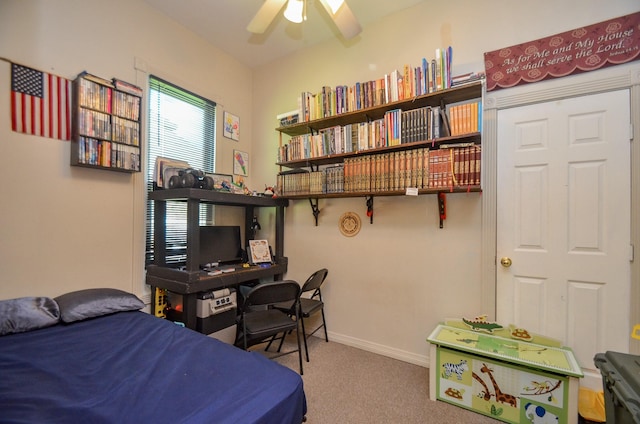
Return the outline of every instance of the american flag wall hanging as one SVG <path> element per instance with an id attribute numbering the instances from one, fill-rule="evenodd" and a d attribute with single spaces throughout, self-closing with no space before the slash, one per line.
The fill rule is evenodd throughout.
<path id="1" fill-rule="evenodd" d="M 71 81 L 64 78 L 12 63 L 11 80 L 11 123 L 13 131 L 44 137 L 65 140 L 71 140 Z"/>

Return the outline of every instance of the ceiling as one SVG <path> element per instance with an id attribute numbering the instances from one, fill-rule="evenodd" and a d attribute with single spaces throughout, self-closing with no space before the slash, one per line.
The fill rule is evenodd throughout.
<path id="1" fill-rule="evenodd" d="M 173 19 L 251 68 L 257 67 L 293 53 L 298 50 L 317 44 L 335 37 L 345 45 L 356 44 L 366 31 L 367 26 L 389 15 L 427 0 L 346 0 L 363 29 L 363 33 L 350 40 L 344 40 L 319 1 L 307 0 L 307 21 L 300 24 L 289 23 L 282 15 L 282 9 L 264 34 L 252 34 L 245 29 L 265 0 L 144 0 L 150 5 Z"/>

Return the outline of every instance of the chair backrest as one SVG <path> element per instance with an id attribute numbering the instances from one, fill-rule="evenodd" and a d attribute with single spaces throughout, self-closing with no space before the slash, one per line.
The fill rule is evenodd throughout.
<path id="1" fill-rule="evenodd" d="M 302 288 L 302 292 L 306 292 L 319 289 L 322 284 L 326 278 L 329 270 L 323 268 L 315 272 L 307 279 Z"/>
<path id="2" fill-rule="evenodd" d="M 290 280 L 285 280 L 259 284 L 251 289 L 246 295 L 243 305 L 243 310 L 253 306 L 263 306 L 283 302 L 295 301 L 298 299 L 300 292 L 300 286 L 296 281 Z"/>

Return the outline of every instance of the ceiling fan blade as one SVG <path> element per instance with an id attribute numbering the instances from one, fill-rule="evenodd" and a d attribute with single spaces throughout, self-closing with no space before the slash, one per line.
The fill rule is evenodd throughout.
<path id="1" fill-rule="evenodd" d="M 351 39 L 360 33 L 362 29 L 357 19 L 345 1 L 334 14 L 326 0 L 319 0 L 340 31 L 345 39 Z"/>
<path id="2" fill-rule="evenodd" d="M 265 0 L 264 4 L 261 7 L 248 25 L 247 30 L 253 33 L 264 33 L 283 6 L 287 0 Z"/>

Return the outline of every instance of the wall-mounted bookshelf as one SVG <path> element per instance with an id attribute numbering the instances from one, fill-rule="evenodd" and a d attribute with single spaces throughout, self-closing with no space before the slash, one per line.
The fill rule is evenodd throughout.
<path id="1" fill-rule="evenodd" d="M 483 80 L 476 74 L 455 86 L 447 83 L 444 88 L 429 83 L 427 78 L 418 78 L 405 97 L 392 101 L 383 90 L 372 97 L 368 105 L 350 110 L 333 104 L 352 95 L 344 86 L 341 93 L 326 88 L 310 100 L 307 92 L 299 103 L 317 105 L 316 109 L 323 109 L 324 117 L 310 120 L 309 114 L 301 110 L 297 119 L 286 119 L 291 124 L 278 126 L 279 144 L 277 164 L 280 168 L 277 185 L 278 195 L 289 199 L 308 199 L 317 224 L 320 211 L 318 204 L 320 198 L 354 197 L 365 196 L 367 200 L 367 214 L 373 223 L 373 196 L 388 196 L 437 194 L 441 229 L 446 215 L 444 193 L 481 192 L 481 140 Z M 382 87 L 390 84 L 375 84 Z"/>
<path id="2" fill-rule="evenodd" d="M 142 89 L 131 84 L 116 79 L 108 80 L 83 72 L 74 80 L 71 155 L 70 162 L 72 166 L 77 166 L 131 173 L 141 171 L 141 127 L 140 122 Z"/>
<path id="3" fill-rule="evenodd" d="M 480 191 L 482 82 L 478 81 L 465 85 L 416 96 L 410 99 L 390 103 L 307 122 L 303 122 L 277 128 L 280 135 L 280 145 L 277 165 L 291 170 L 279 172 L 278 180 L 279 195 L 289 198 L 318 197 L 349 197 L 365 195 L 404 195 L 407 188 L 416 188 L 420 194 L 442 192 Z M 289 141 L 283 144 L 283 134 L 290 136 Z"/>

